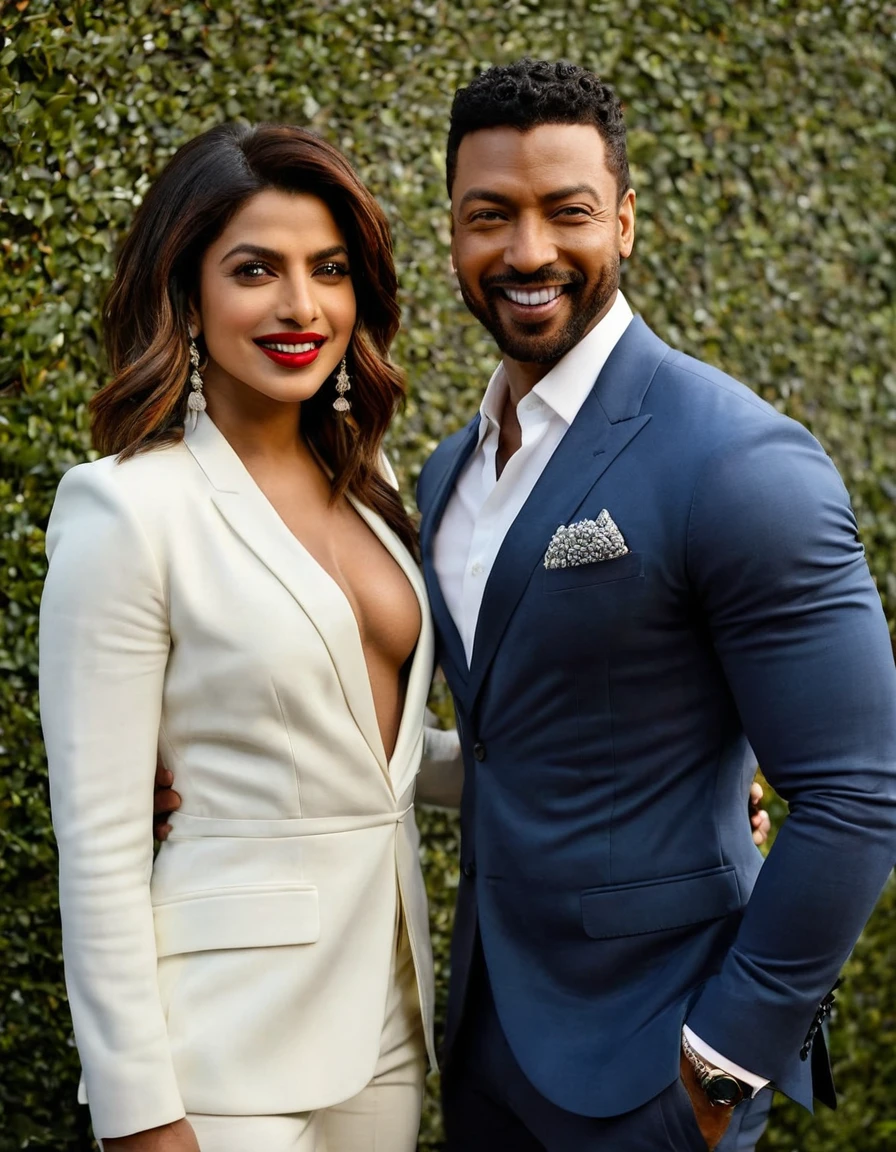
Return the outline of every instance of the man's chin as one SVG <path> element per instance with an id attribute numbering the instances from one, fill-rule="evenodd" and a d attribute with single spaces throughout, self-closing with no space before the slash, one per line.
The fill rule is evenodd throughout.
<path id="1" fill-rule="evenodd" d="M 502 330 L 491 333 L 502 354 L 506 357 L 519 363 L 544 365 L 556 363 L 572 348 L 577 341 L 559 337 L 550 338 L 529 336 L 524 338 Z"/>

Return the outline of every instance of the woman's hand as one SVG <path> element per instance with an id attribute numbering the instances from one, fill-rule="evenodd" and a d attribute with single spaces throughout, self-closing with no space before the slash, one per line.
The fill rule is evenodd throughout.
<path id="1" fill-rule="evenodd" d="M 163 841 L 167 838 L 171 830 L 171 826 L 166 818 L 181 805 L 181 797 L 173 788 L 174 777 L 172 772 L 165 767 L 160 758 L 157 758 L 154 791 L 154 803 L 153 834 L 155 839 Z"/>
<path id="2" fill-rule="evenodd" d="M 199 1145 L 192 1127 L 185 1118 L 172 1123 L 123 1137 L 102 1139 L 103 1152 L 201 1152 Z"/>
<path id="3" fill-rule="evenodd" d="M 763 791 L 758 782 L 754 782 L 751 787 L 748 807 L 750 823 L 753 830 L 752 835 L 754 843 L 760 846 L 765 843 L 768 838 L 771 827 L 770 818 L 766 810 L 760 808 L 761 801 L 763 796 Z"/>

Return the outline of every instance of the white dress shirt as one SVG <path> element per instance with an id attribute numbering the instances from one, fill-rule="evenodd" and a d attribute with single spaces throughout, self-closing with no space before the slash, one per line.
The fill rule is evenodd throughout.
<path id="1" fill-rule="evenodd" d="M 535 385 L 531 392 L 518 403 L 516 413 L 521 433 L 521 445 L 497 476 L 496 459 L 500 434 L 500 421 L 507 397 L 508 384 L 502 363 L 498 365 L 489 382 L 481 404 L 478 443 L 456 483 L 435 535 L 433 551 L 434 565 L 443 597 L 461 638 L 469 666 L 471 660 L 479 612 L 487 580 L 506 535 L 591 390 L 606 361 L 633 318 L 633 312 L 620 291 L 606 316 Z M 760 1090 L 768 1081 L 747 1071 L 722 1056 L 685 1027 L 689 1043 L 707 1061 Z"/>
<path id="2" fill-rule="evenodd" d="M 536 384 L 530 393 L 518 403 L 516 412 L 522 436 L 521 447 L 511 456 L 498 478 L 496 464 L 501 416 L 509 388 L 502 363 L 494 371 L 482 401 L 478 443 L 451 494 L 434 540 L 434 565 L 445 601 L 462 639 L 468 663 L 471 658 L 477 621 L 485 586 L 504 538 L 591 390 L 602 367 L 633 317 L 632 311 L 620 291 L 606 316 Z"/>

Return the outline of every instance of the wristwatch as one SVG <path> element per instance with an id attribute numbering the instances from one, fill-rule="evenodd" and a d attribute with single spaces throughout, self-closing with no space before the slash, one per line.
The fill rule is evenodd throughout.
<path id="1" fill-rule="evenodd" d="M 701 1088 L 706 1095 L 711 1105 L 722 1107 L 733 1107 L 752 1094 L 752 1088 L 731 1074 L 705 1063 L 689 1043 L 686 1037 L 682 1035 L 682 1051 L 685 1057 L 694 1070 Z"/>

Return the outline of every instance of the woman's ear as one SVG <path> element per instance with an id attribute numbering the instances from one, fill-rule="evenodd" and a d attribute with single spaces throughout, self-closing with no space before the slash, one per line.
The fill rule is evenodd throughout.
<path id="1" fill-rule="evenodd" d="M 194 303 L 191 303 L 188 308 L 187 315 L 189 333 L 192 339 L 196 339 L 201 333 L 201 320 L 198 309 Z"/>

